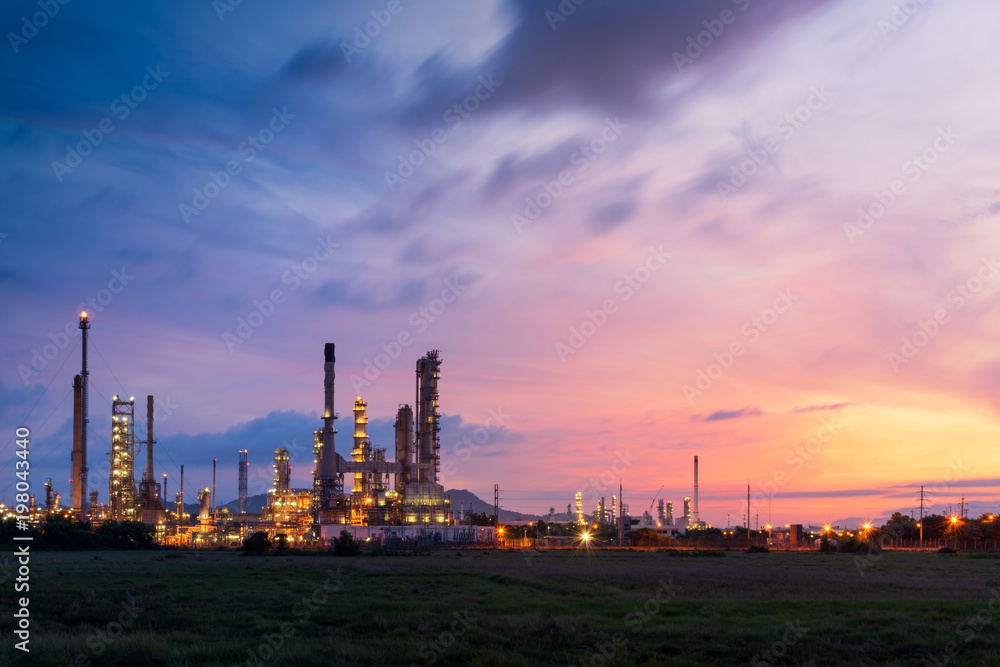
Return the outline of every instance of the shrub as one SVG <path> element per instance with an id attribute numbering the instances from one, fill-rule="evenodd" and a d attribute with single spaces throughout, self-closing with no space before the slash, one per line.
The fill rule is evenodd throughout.
<path id="1" fill-rule="evenodd" d="M 266 532 L 258 531 L 243 541 L 243 549 L 246 554 L 251 555 L 259 555 L 264 553 L 269 550 L 272 546 Z"/>
<path id="2" fill-rule="evenodd" d="M 333 555 L 338 556 L 344 556 L 348 557 L 360 555 L 362 551 L 360 545 L 356 542 L 351 534 L 347 530 L 342 530 L 339 538 L 333 538 Z"/>

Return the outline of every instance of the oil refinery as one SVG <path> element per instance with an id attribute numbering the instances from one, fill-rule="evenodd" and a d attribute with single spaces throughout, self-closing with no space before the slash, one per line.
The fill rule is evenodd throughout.
<path id="1" fill-rule="evenodd" d="M 326 342 L 323 351 L 323 407 L 321 427 L 313 431 L 312 486 L 293 489 L 290 454 L 286 447 L 276 447 L 273 458 L 274 481 L 257 513 L 248 510 L 248 450 L 237 450 L 238 499 L 234 508 L 216 506 L 217 457 L 212 459 L 212 485 L 196 489 L 197 512 L 185 511 L 184 465 L 180 465 L 179 487 L 171 502 L 167 499 L 167 474 L 157 481 L 154 464 L 154 395 L 146 395 L 146 439 L 136 439 L 136 398 L 114 396 L 111 402 L 111 430 L 109 443 L 107 503 L 99 502 L 100 490 L 88 487 L 88 341 L 91 325 L 87 312 L 82 312 L 78 321 L 82 336 L 82 367 L 73 380 L 73 442 L 71 458 L 71 505 L 62 509 L 60 494 L 47 482 L 44 509 L 30 502 L 32 520 L 40 521 L 52 513 L 98 525 L 106 521 L 137 521 L 154 526 L 158 543 L 182 547 L 237 546 L 258 530 L 296 546 L 324 546 L 346 529 L 356 540 L 379 543 L 490 545 L 497 539 L 497 526 L 474 525 L 461 508 L 456 513 L 439 479 L 441 468 L 441 422 L 439 385 L 442 361 L 438 350 L 430 350 L 416 362 L 414 403 L 398 403 L 393 426 L 393 449 L 374 446 L 368 432 L 368 404 L 360 395 L 353 398 L 350 454 L 341 455 L 336 449 L 335 372 L 335 344 Z M 675 522 L 672 503 L 661 500 L 655 520 L 652 514 L 656 496 L 638 523 L 659 533 L 677 535 L 691 529 L 708 527 L 698 516 L 698 459 L 695 455 L 693 497 L 684 497 L 682 518 Z M 582 491 L 575 494 L 575 508 L 567 507 L 567 520 L 583 526 L 615 525 L 623 538 L 634 523 L 619 491 L 607 505 L 605 496 L 596 497 L 593 515 L 585 515 Z M 138 481 L 135 466 L 144 452 L 146 466 Z"/>
<path id="2" fill-rule="evenodd" d="M 260 513 L 247 512 L 248 451 L 238 450 L 239 499 L 237 512 L 215 506 L 215 472 L 217 459 L 213 459 L 213 486 L 197 489 L 198 511 L 195 517 L 185 512 L 184 466 L 180 465 L 180 483 L 171 508 L 166 500 L 166 474 L 162 484 L 156 480 L 154 466 L 154 395 L 146 396 L 146 440 L 135 440 L 135 398 L 113 397 L 108 472 L 108 503 L 99 503 L 99 491 L 87 487 L 88 461 L 87 441 L 88 395 L 87 347 L 90 322 L 86 311 L 78 319 L 82 335 L 82 370 L 74 379 L 71 505 L 65 512 L 67 517 L 97 524 L 106 521 L 140 521 L 154 526 L 160 543 L 178 546 L 237 546 L 250 534 L 263 530 L 272 538 L 283 534 L 291 545 L 324 545 L 344 529 L 360 540 L 381 542 L 399 540 L 420 544 L 455 542 L 467 544 L 493 542 L 493 527 L 473 526 L 461 513 L 453 514 L 450 498 L 438 480 L 441 467 L 439 389 L 442 359 L 437 349 L 417 360 L 414 404 L 399 403 L 394 424 L 394 451 L 374 446 L 367 432 L 367 403 L 358 395 L 353 402 L 352 450 L 347 458 L 336 450 L 335 371 L 335 344 L 328 343 L 324 346 L 322 427 L 313 432 L 313 487 L 292 489 L 289 451 L 281 446 L 274 451 L 274 481 Z M 48 483 L 45 509 L 33 507 L 33 516 L 62 511 L 58 492 L 53 496 Z M 135 474 L 135 462 L 145 447 L 146 468 L 137 484 Z"/>

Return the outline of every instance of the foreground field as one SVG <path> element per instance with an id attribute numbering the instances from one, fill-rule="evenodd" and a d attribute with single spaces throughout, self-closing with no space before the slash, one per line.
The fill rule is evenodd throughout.
<path id="1" fill-rule="evenodd" d="M 30 656 L 14 649 L 10 633 L 0 652 L 0 664 L 49 665 L 544 665 L 881 664 L 1000 665 L 1000 554 L 887 553 L 874 557 L 809 553 L 726 553 L 721 557 L 629 552 L 442 551 L 418 556 L 317 557 L 305 555 L 252 558 L 224 552 L 106 552 L 32 554 L 30 603 L 32 627 Z M 14 608 L 10 587 L 0 602 L 0 611 L 9 624 Z"/>

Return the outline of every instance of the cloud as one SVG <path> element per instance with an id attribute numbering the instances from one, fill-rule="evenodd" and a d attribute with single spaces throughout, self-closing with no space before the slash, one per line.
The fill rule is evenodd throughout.
<path id="1" fill-rule="evenodd" d="M 689 72 L 699 79 L 721 74 L 715 64 L 730 62 L 734 52 L 765 39 L 787 22 L 837 1 L 827 0 L 788 3 L 777 0 L 758 0 L 735 3 L 729 0 L 707 0 L 697 3 L 648 3 L 593 0 L 577 7 L 564 21 L 550 19 L 565 4 L 555 0 L 540 3 L 533 0 L 512 0 L 509 5 L 515 25 L 488 59 L 465 68 L 446 67 L 437 57 L 428 61 L 428 66 L 422 69 L 419 90 L 424 94 L 403 112 L 411 123 L 426 123 L 439 114 L 444 101 L 465 97 L 472 82 L 480 75 L 492 73 L 504 86 L 495 103 L 489 106 L 494 111 L 528 106 L 536 112 L 585 105 L 600 113 L 663 113 L 667 106 L 656 95 L 666 84 Z M 735 18 L 688 66 L 679 68 L 673 54 L 684 52 L 691 38 L 706 30 L 705 22 L 717 22 L 724 9 L 732 12 Z"/>
<path id="2" fill-rule="evenodd" d="M 691 417 L 691 422 L 707 422 L 733 419 L 737 419 L 745 417 L 759 416 L 765 413 L 757 407 L 753 406 L 748 406 L 738 410 L 718 410 L 704 417 L 697 415 Z"/>

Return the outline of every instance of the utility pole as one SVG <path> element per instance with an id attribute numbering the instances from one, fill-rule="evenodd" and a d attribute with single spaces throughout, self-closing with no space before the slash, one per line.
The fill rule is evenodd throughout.
<path id="1" fill-rule="evenodd" d="M 920 521 L 919 519 L 920 537 L 920 547 L 923 548 L 923 538 L 924 514 L 925 504 L 929 502 L 926 498 L 926 494 L 922 485 L 920 491 L 919 507 Z"/>
<path id="2" fill-rule="evenodd" d="M 495 537 L 494 544 L 495 548 L 498 548 L 499 531 L 499 485 L 495 483 L 494 490 L 494 517 Z"/>
<path id="3" fill-rule="evenodd" d="M 619 516 L 617 517 L 618 529 L 618 545 L 621 549 L 623 545 L 623 497 L 622 493 L 623 489 L 622 484 L 620 479 L 618 505 L 618 512 Z"/>
<path id="4" fill-rule="evenodd" d="M 920 512 L 920 519 L 919 523 L 920 529 L 920 544 L 921 550 L 923 547 L 923 523 L 924 499 L 924 488 L 921 484 Z"/>
<path id="5" fill-rule="evenodd" d="M 746 519 L 747 539 L 748 549 L 751 543 L 750 536 L 750 485 L 748 479 L 747 494 L 747 508 Z"/>

